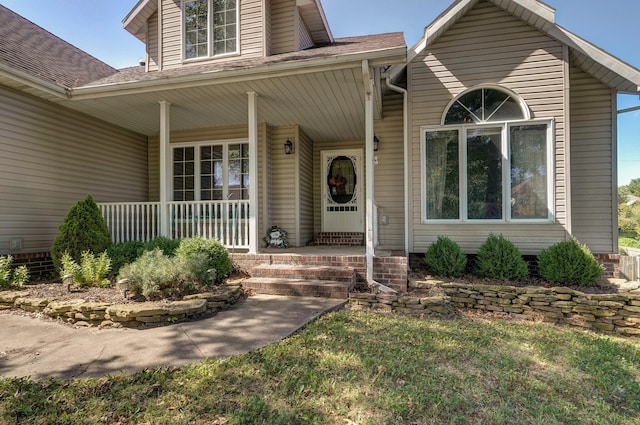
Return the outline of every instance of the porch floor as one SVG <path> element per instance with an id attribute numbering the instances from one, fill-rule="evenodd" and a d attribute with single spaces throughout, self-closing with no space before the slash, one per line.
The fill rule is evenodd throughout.
<path id="1" fill-rule="evenodd" d="M 276 248 L 259 248 L 259 254 L 265 254 L 274 255 L 281 254 L 307 256 L 362 256 L 366 255 L 366 247 L 362 246 L 306 246 L 302 247 Z M 404 250 L 392 250 L 375 248 L 374 257 L 406 257 Z M 239 254 L 248 252 L 245 250 L 229 250 Z"/>

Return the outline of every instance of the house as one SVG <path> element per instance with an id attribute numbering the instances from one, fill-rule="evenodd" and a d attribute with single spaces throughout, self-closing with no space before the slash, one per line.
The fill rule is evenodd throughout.
<path id="1" fill-rule="evenodd" d="M 67 208 L 90 192 L 100 205 L 115 241 L 198 235 L 217 239 L 236 252 L 235 262 L 247 265 L 283 261 L 264 251 L 261 240 L 274 224 L 287 231 L 290 246 L 302 247 L 315 240 L 330 244 L 361 242 L 365 246 L 357 260 L 362 279 L 406 289 L 407 254 L 420 254 L 441 234 L 456 240 L 467 253 L 474 253 L 490 233 L 502 233 L 529 256 L 554 243 L 574 236 L 604 258 L 617 251 L 616 93 L 640 93 L 640 71 L 555 24 L 555 10 L 538 0 L 457 0 L 425 29 L 424 37 L 408 50 L 401 32 L 334 39 L 320 0 L 140 0 L 123 21 L 124 28 L 146 45 L 147 58 L 140 66 L 115 70 L 0 5 L 0 148 L 3 152 L 0 185 L 0 253 L 44 258 Z"/>

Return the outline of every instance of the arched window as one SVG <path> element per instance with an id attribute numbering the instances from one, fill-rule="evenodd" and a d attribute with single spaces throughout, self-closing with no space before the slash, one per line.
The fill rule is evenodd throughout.
<path id="1" fill-rule="evenodd" d="M 493 122 L 520 120 L 529 120 L 529 116 L 528 109 L 523 101 L 514 94 L 500 88 L 486 87 L 465 92 L 452 101 L 447 108 L 444 115 L 443 120 L 443 125 L 460 124 L 479 124 Z"/>
<path id="2" fill-rule="evenodd" d="M 527 105 L 514 93 L 502 88 L 493 86 L 472 89 L 462 93 L 448 104 L 442 115 L 441 127 L 422 127 L 422 139 L 424 156 L 423 193 L 424 200 L 423 217 L 424 221 L 469 221 L 490 220 L 498 222 L 523 221 L 547 221 L 553 219 L 553 120 L 532 120 Z"/>

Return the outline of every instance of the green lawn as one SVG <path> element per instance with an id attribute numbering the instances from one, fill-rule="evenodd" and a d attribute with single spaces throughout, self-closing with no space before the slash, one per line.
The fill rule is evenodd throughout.
<path id="1" fill-rule="evenodd" d="M 640 341 L 539 323 L 498 320 L 475 316 L 451 320 L 420 319 L 362 312 L 337 312 L 326 316 L 287 340 L 241 356 L 174 369 L 155 369 L 129 376 L 111 376 L 102 379 L 36 382 L 28 379 L 0 379 L 0 423 L 21 424 L 406 424 L 640 424 Z"/>

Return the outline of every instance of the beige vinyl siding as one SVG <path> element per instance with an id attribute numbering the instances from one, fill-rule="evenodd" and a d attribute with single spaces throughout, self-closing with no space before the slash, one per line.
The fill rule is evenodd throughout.
<path id="1" fill-rule="evenodd" d="M 322 202 L 321 195 L 322 191 L 321 184 L 326 184 L 326 178 L 325 171 L 321 163 L 321 152 L 325 150 L 360 149 L 364 149 L 364 140 L 344 140 L 342 141 L 327 141 L 319 142 L 315 141 L 313 145 L 313 173 L 314 177 L 313 182 L 314 206 L 314 234 L 321 232 L 322 226 L 322 213 L 321 208 Z M 361 175 L 365 175 L 366 170 L 362 169 Z M 363 187 L 363 195 L 365 192 Z"/>
<path id="2" fill-rule="evenodd" d="M 271 54 L 275 55 L 283 53 L 292 52 L 297 50 L 296 25 L 297 9 L 295 0 L 273 0 L 271 6 Z"/>
<path id="3" fill-rule="evenodd" d="M 612 130 L 612 111 L 613 107 L 611 89 L 575 67 L 570 67 L 571 82 L 570 97 L 571 146 L 572 214 L 572 233 L 579 241 L 586 244 L 594 253 L 613 253 L 617 247 L 613 244 L 617 235 L 613 235 L 614 223 L 613 207 L 616 194 L 611 191 L 614 186 L 613 178 L 614 144 Z"/>
<path id="4" fill-rule="evenodd" d="M 239 36 L 240 54 L 221 57 L 214 57 L 207 59 L 200 59 L 186 62 L 182 61 L 183 52 L 182 35 L 182 12 L 180 0 L 162 0 L 163 26 L 163 68 L 168 69 L 190 64 L 201 64 L 208 61 L 229 61 L 236 60 L 239 56 L 243 58 L 254 57 L 260 57 L 264 56 L 263 39 L 263 25 L 264 19 L 263 15 L 262 0 L 243 0 L 240 4 L 240 31 Z"/>
<path id="5" fill-rule="evenodd" d="M 375 200 L 378 205 L 378 221 L 384 214 L 388 219 L 388 224 L 379 223 L 378 230 L 379 247 L 385 249 L 404 249 L 404 173 L 403 120 L 403 97 L 399 94 L 392 94 L 384 97 L 383 102 L 383 119 L 375 120 L 374 124 L 376 136 L 380 139 L 379 149 L 375 154 L 378 159 L 378 163 L 375 167 Z"/>
<path id="6" fill-rule="evenodd" d="M 272 24 L 272 0 L 263 0 L 264 10 L 263 18 L 264 26 L 264 56 L 270 56 L 271 54 Z"/>
<path id="7" fill-rule="evenodd" d="M 148 71 L 155 71 L 159 70 L 159 63 L 158 28 L 158 14 L 156 11 L 149 19 L 147 23 L 148 27 L 147 40 L 147 65 Z"/>
<path id="8" fill-rule="evenodd" d="M 243 0 L 240 5 L 240 40 L 241 46 L 240 51 L 242 58 L 251 57 L 262 57 L 264 54 L 263 44 L 264 40 L 264 33 L 263 0 Z"/>
<path id="9" fill-rule="evenodd" d="M 299 12 L 298 13 L 297 25 L 298 31 L 298 50 L 302 50 L 307 49 L 314 46 L 314 44 L 310 34 Z"/>
<path id="10" fill-rule="evenodd" d="M 182 64 L 182 21 L 181 0 L 162 0 L 162 12 L 163 18 L 162 26 L 163 30 L 162 39 L 162 65 L 163 69 L 173 68 Z"/>
<path id="11" fill-rule="evenodd" d="M 536 253 L 547 246 L 566 237 L 564 226 L 566 220 L 564 144 L 564 76 L 562 45 L 492 4 L 482 1 L 408 65 L 408 74 L 410 89 L 410 165 L 411 182 L 410 205 L 411 223 L 410 248 L 412 252 L 422 252 L 440 235 L 447 235 L 458 241 L 467 252 L 474 252 L 490 232 L 501 233 L 510 238 L 526 254 Z M 551 118 L 555 120 L 555 223 L 536 224 L 498 223 L 460 223 L 448 224 L 422 223 L 422 175 L 421 126 L 439 127 L 444 109 L 453 98 L 465 90 L 483 84 L 495 84 L 511 90 L 523 98 L 530 108 L 532 119 Z"/>
<path id="12" fill-rule="evenodd" d="M 272 187 L 271 198 L 271 226 L 278 226 L 287 231 L 289 243 L 293 246 L 298 246 L 299 236 L 297 222 L 297 214 L 299 198 L 299 177 L 297 173 L 298 139 L 298 127 L 294 125 L 283 127 L 272 127 L 271 166 L 271 183 Z M 286 155 L 283 147 L 288 138 L 294 143 L 294 154 Z"/>
<path id="13" fill-rule="evenodd" d="M 23 252 L 37 252 L 49 250 L 67 211 L 75 202 L 91 194 L 96 202 L 147 201 L 147 140 L 144 136 L 124 130 L 90 117 L 0 86 L 0 254 L 8 254 L 9 240 L 13 238 L 23 238 Z"/>
<path id="14" fill-rule="evenodd" d="M 313 166 L 313 142 L 304 132 L 300 131 L 297 146 L 297 155 L 299 167 L 298 175 L 299 183 L 298 187 L 299 195 L 298 231 L 299 235 L 299 245 L 303 246 L 314 239 L 314 204 L 313 187 L 314 183 Z"/>

